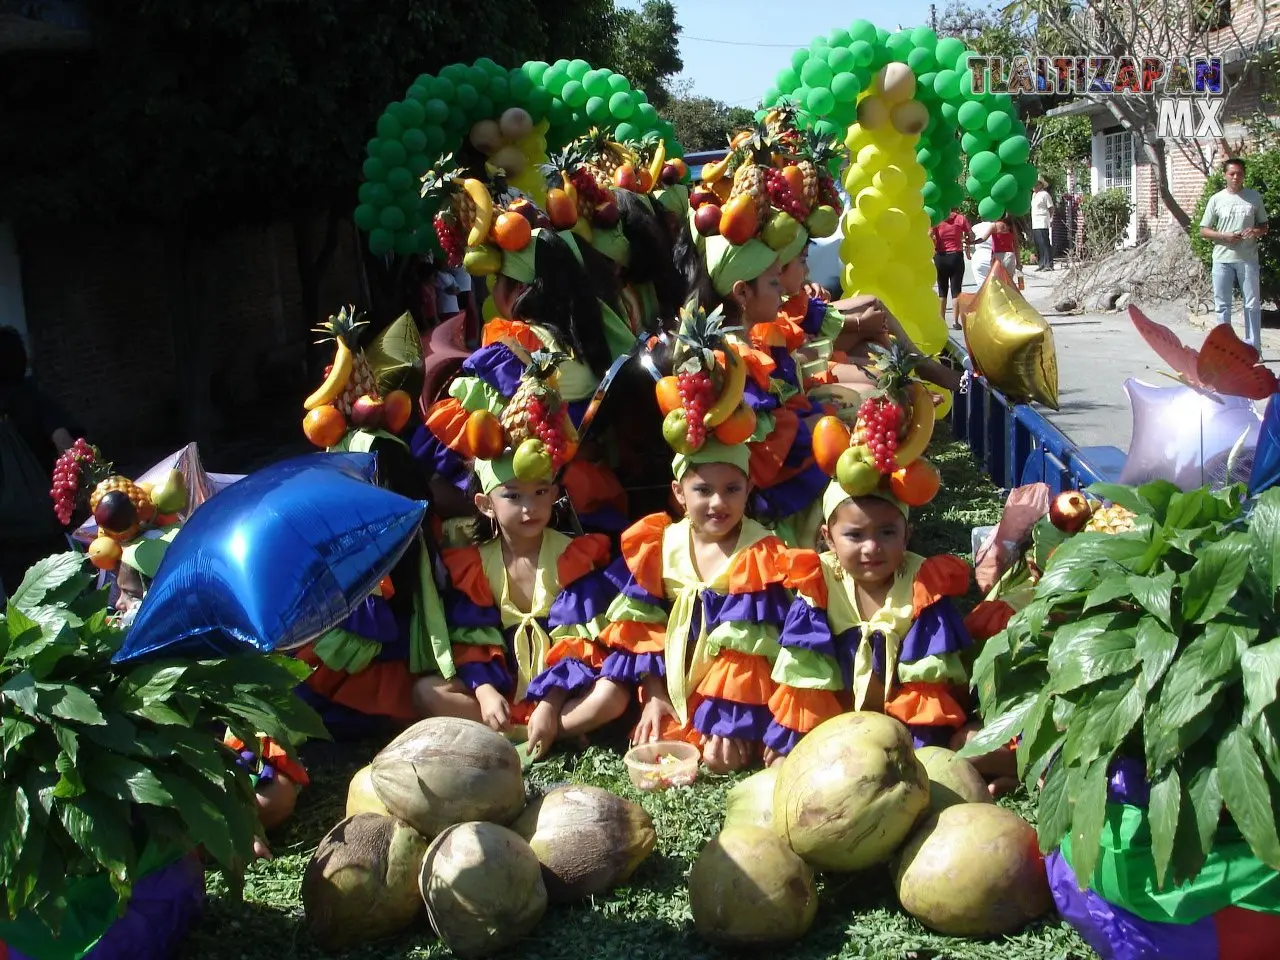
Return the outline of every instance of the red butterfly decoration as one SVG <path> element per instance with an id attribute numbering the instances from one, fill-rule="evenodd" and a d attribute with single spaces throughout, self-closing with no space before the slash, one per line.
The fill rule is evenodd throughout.
<path id="1" fill-rule="evenodd" d="M 1129 316 L 1140 334 L 1159 356 L 1174 369 L 1178 379 L 1189 386 L 1231 396 L 1237 396 L 1253 400 L 1265 400 L 1280 389 L 1276 376 L 1261 364 L 1258 350 L 1241 340 L 1229 324 L 1218 324 L 1210 331 L 1198 353 L 1185 345 L 1166 327 L 1150 319 L 1132 304 L 1128 309 Z"/>

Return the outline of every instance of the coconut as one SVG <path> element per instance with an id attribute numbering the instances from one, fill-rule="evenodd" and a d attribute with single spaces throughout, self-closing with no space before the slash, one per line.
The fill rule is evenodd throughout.
<path id="1" fill-rule="evenodd" d="M 750 825 L 727 826 L 702 852 L 689 874 L 690 903 L 696 931 L 710 942 L 726 946 L 744 946 L 778 944 L 797 940 L 807 932 L 816 915 L 818 901 L 812 871 L 772 830 Z"/>
<path id="2" fill-rule="evenodd" d="M 895 886 L 901 907 L 925 925 L 944 934 L 969 937 L 999 936 L 1013 933 L 1048 910 L 1052 901 L 1035 829 L 1015 813 L 990 803 L 957 803 L 929 818 L 904 846 L 895 870 Z"/>
<path id="3" fill-rule="evenodd" d="M 390 815 L 386 807 L 378 797 L 373 787 L 371 767 L 367 765 L 356 772 L 349 784 L 345 815 L 351 817 L 361 813 L 375 813 L 386 816 Z"/>
<path id="4" fill-rule="evenodd" d="M 554 902 L 570 902 L 601 893 L 629 879 L 655 847 L 656 835 L 651 818 L 640 806 L 599 788 L 590 786 L 566 786 L 554 789 L 529 805 L 512 826 L 513 830 L 527 841 L 540 862 L 549 899 Z"/>
<path id="5" fill-rule="evenodd" d="M 779 767 L 773 766 L 751 775 L 732 788 L 727 796 L 724 826 L 756 826 L 768 829 L 773 828 L 773 802 Z"/>
<path id="6" fill-rule="evenodd" d="M 455 955 L 462 958 L 485 957 L 512 946 L 532 930 L 544 914 L 548 900 L 540 863 L 528 843 L 510 829 L 487 822 L 469 822 L 450 827 L 433 841 L 422 860 L 418 884 L 433 929 Z"/>
<path id="7" fill-rule="evenodd" d="M 409 823 L 429 839 L 455 823 L 482 819 L 506 825 L 523 809 L 525 794 L 518 751 L 506 738 L 480 723 L 462 719 L 439 717 L 420 721 L 403 732 L 375 757 L 370 767 L 374 790 L 391 814 Z"/>
<path id="8" fill-rule="evenodd" d="M 902 843 L 929 804 L 928 777 L 915 755 L 909 730 L 897 720 L 879 713 L 851 712 L 826 721 L 805 736 L 786 759 L 777 778 L 774 797 L 774 828 L 802 858 L 819 870 L 854 871 L 885 862 Z"/>
<path id="9" fill-rule="evenodd" d="M 984 778 L 970 763 L 949 749 L 929 746 L 917 750 L 916 755 L 926 769 L 929 779 L 931 811 L 936 812 L 959 803 L 990 803 L 994 802 Z"/>
<path id="10" fill-rule="evenodd" d="M 309 934 L 328 949 L 337 949 L 398 934 L 413 924 L 423 911 L 417 885 L 418 871 L 429 842 L 410 826 L 392 817 L 364 813 L 344 819 L 325 835 L 307 867 L 301 891 Z"/>

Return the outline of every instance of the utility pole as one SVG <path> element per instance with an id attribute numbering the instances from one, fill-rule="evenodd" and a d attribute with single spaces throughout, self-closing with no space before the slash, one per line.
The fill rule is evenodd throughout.
<path id="1" fill-rule="evenodd" d="M 937 25 L 936 5 L 931 3 L 929 7 L 929 23 L 930 29 L 936 31 Z"/>

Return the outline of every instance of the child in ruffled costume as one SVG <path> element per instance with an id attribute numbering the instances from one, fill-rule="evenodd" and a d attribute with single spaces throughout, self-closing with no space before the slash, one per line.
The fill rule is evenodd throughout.
<path id="1" fill-rule="evenodd" d="M 720 773 L 775 759 L 764 738 L 774 720 L 768 706 L 776 688 L 770 673 L 778 650 L 777 639 L 790 599 L 784 584 L 786 548 L 780 539 L 744 514 L 750 490 L 747 448 L 709 440 L 695 452 L 675 457 L 673 491 L 686 516 L 677 523 L 664 513 L 642 518 L 623 535 L 622 557 L 608 572 L 621 591 L 609 610 L 603 640 L 610 650 L 602 675 L 638 688 L 645 705 L 632 737 L 635 744 L 678 737 L 701 746 L 707 767 Z"/>
<path id="2" fill-rule="evenodd" d="M 479 545 L 444 550 L 443 559 L 451 581 L 444 600 L 449 636 L 435 638 L 437 672 L 420 679 L 413 694 L 424 715 L 472 718 L 504 733 L 526 724 L 530 757 L 543 757 L 558 737 L 580 737 L 621 716 L 630 702 L 629 689 L 599 675 L 606 651 L 600 641 L 606 609 L 617 591 L 603 573 L 610 559 L 609 540 L 598 533 L 572 538 L 549 528 L 558 493 L 552 472 L 559 465 L 549 457 L 531 472 L 523 464 L 524 444 L 541 442 L 525 438 L 515 451 L 475 460 L 476 509 L 493 524 L 494 536 Z M 552 409 L 547 416 L 564 416 L 562 409 Z"/>

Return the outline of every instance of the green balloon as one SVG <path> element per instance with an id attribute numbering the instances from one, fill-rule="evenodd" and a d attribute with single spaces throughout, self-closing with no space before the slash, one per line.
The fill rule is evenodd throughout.
<path id="1" fill-rule="evenodd" d="M 406 220 L 404 211 L 399 206 L 387 206 L 380 212 L 379 219 L 381 226 L 393 231 L 402 229 Z"/>
<path id="2" fill-rule="evenodd" d="M 632 90 L 628 78 L 621 74 L 617 73 L 611 73 L 608 80 L 612 93 L 628 93 Z"/>
<path id="3" fill-rule="evenodd" d="M 425 119 L 425 111 L 423 105 L 414 99 L 406 99 L 397 105 L 399 118 L 404 128 L 420 127 Z"/>
<path id="4" fill-rule="evenodd" d="M 1030 153 L 1030 144 L 1027 138 L 1023 136 L 1015 136 L 1001 142 L 998 149 L 999 158 L 1007 165 L 1012 166 L 1025 163 Z"/>
<path id="5" fill-rule="evenodd" d="M 658 115 L 656 109 L 653 105 L 647 102 L 642 102 L 636 106 L 636 114 L 639 119 L 646 127 L 651 126 L 658 121 Z"/>
<path id="6" fill-rule="evenodd" d="M 478 94 L 486 91 L 491 76 L 484 70 L 475 66 L 467 67 L 466 74 L 469 84 L 476 88 Z"/>
<path id="7" fill-rule="evenodd" d="M 391 253 L 393 248 L 393 235 L 389 230 L 379 227 L 369 232 L 369 249 L 374 255 L 381 256 Z"/>
<path id="8" fill-rule="evenodd" d="M 949 126 L 954 128 L 957 122 L 958 109 L 954 103 L 950 102 L 943 102 L 939 108 L 939 112 L 944 123 Z"/>
<path id="9" fill-rule="evenodd" d="M 431 168 L 432 162 L 425 152 L 420 152 L 410 155 L 408 161 L 408 168 L 415 178 L 421 178 Z"/>
<path id="10" fill-rule="evenodd" d="M 989 193 L 990 197 L 1006 205 L 1017 196 L 1019 190 L 1017 181 L 1012 175 L 1006 173 L 999 177 L 991 186 Z"/>
<path id="11" fill-rule="evenodd" d="M 448 78 L 455 86 L 467 81 L 468 73 L 465 64 L 455 63 L 447 66 L 441 70 L 439 76 Z"/>
<path id="12" fill-rule="evenodd" d="M 589 97 L 585 105 L 585 113 L 592 123 L 598 125 L 607 124 L 611 118 L 609 111 L 609 104 L 603 97 Z"/>
<path id="13" fill-rule="evenodd" d="M 535 87 L 534 81 L 517 70 L 513 70 L 508 76 L 507 82 L 509 95 L 512 101 L 517 104 L 522 104 L 526 103 L 531 92 Z"/>
<path id="14" fill-rule="evenodd" d="M 416 102 L 423 103 L 429 98 L 429 91 L 425 87 L 415 84 L 410 86 L 406 92 L 406 97 L 415 100 Z"/>
<path id="15" fill-rule="evenodd" d="M 480 95 L 476 88 L 470 84 L 465 83 L 458 86 L 455 91 L 455 101 L 463 110 L 468 111 L 473 110 L 478 100 Z"/>
<path id="16" fill-rule="evenodd" d="M 935 57 L 939 64 L 953 65 L 962 54 L 967 52 L 963 40 L 953 37 L 939 39 L 935 47 Z"/>
<path id="17" fill-rule="evenodd" d="M 835 100 L 839 103 L 854 103 L 861 92 L 862 88 L 859 77 L 855 73 L 848 72 L 835 75 L 832 79 L 830 89 Z"/>
<path id="18" fill-rule="evenodd" d="M 976 200 L 981 200 L 987 196 L 988 189 L 986 184 L 974 176 L 970 175 L 965 182 L 965 190 L 967 194 Z"/>
<path id="19" fill-rule="evenodd" d="M 448 118 L 449 108 L 447 102 L 434 98 L 427 101 L 424 105 L 425 122 L 429 124 L 439 125 L 445 122 Z"/>
<path id="20" fill-rule="evenodd" d="M 997 220 L 1004 214 L 1006 209 L 1004 204 L 989 196 L 979 202 L 978 210 L 981 218 L 987 221 L 993 221 Z"/>
<path id="21" fill-rule="evenodd" d="M 582 83 L 590 98 L 607 98 L 612 92 L 608 82 L 608 72 L 599 70 L 591 71 L 583 78 Z"/>
<path id="22" fill-rule="evenodd" d="M 966 155 L 972 155 L 988 149 L 991 141 L 984 133 L 966 132 L 961 139 L 961 145 L 962 149 Z"/>
<path id="23" fill-rule="evenodd" d="M 527 96 L 522 100 L 526 109 L 530 114 L 535 123 L 539 122 L 546 117 L 553 97 L 550 91 L 542 87 L 534 86 L 530 90 Z"/>
<path id="24" fill-rule="evenodd" d="M 414 252 L 414 238 L 412 233 L 405 231 L 393 233 L 393 252 L 399 255 L 406 256 Z"/>
<path id="25" fill-rule="evenodd" d="M 935 93 L 944 100 L 955 100 L 959 94 L 959 74 L 953 69 L 939 69 L 936 74 L 934 84 Z"/>
<path id="26" fill-rule="evenodd" d="M 578 80 L 570 80 L 565 83 L 560 95 L 564 102 L 574 109 L 583 108 L 588 98 L 587 91 Z"/>
<path id="27" fill-rule="evenodd" d="M 403 126 L 396 117 L 389 113 L 385 113 L 378 119 L 376 127 L 378 136 L 384 139 L 397 139 L 403 134 Z"/>
<path id="28" fill-rule="evenodd" d="M 623 122 L 618 124 L 614 132 L 614 135 L 618 141 L 623 142 L 630 140 L 638 139 L 640 135 L 638 128 L 631 123 L 627 122 Z"/>
<path id="29" fill-rule="evenodd" d="M 917 85 L 916 98 L 922 101 L 932 103 L 938 99 L 934 86 L 937 74 L 932 70 L 920 74 L 917 78 Z M 931 110 L 930 115 L 932 119 L 933 114 Z"/>
<path id="30" fill-rule="evenodd" d="M 835 106 L 835 98 L 829 89 L 819 87 L 811 89 L 806 101 L 809 111 L 820 117 L 829 113 Z"/>
<path id="31" fill-rule="evenodd" d="M 864 19 L 858 19 L 853 22 L 848 29 L 849 34 L 852 42 L 864 42 L 872 45 L 877 40 L 878 32 L 876 26 L 869 21 Z"/>
<path id="32" fill-rule="evenodd" d="M 817 37 L 809 44 L 810 57 L 825 60 L 830 51 L 830 46 L 824 37 Z"/>
<path id="33" fill-rule="evenodd" d="M 870 65 L 874 58 L 874 49 L 871 43 L 864 40 L 855 39 L 849 46 L 849 53 L 854 56 L 857 67 L 866 67 Z"/>
<path id="34" fill-rule="evenodd" d="M 913 43 L 918 47 L 928 47 L 931 51 L 937 46 L 938 38 L 935 32 L 927 26 L 922 25 L 916 27 L 910 31 L 910 36 Z"/>
<path id="35" fill-rule="evenodd" d="M 1020 193 L 1007 204 L 1008 212 L 1015 216 L 1023 216 L 1030 212 L 1032 198 L 1030 193 Z"/>
<path id="36" fill-rule="evenodd" d="M 942 196 L 942 190 L 935 182 L 926 182 L 921 191 L 921 197 L 925 204 L 930 205 L 936 205 Z"/>
<path id="37" fill-rule="evenodd" d="M 1007 113 L 995 110 L 989 112 L 986 121 L 986 131 L 992 140 L 1002 140 L 1009 136 L 1013 128 L 1012 120 Z"/>
<path id="38" fill-rule="evenodd" d="M 405 130 L 405 132 L 401 139 L 402 144 L 408 153 L 412 154 L 421 152 L 425 149 L 427 140 L 426 133 L 420 128 Z"/>
<path id="39" fill-rule="evenodd" d="M 439 126 L 430 126 L 425 129 L 427 141 L 424 152 L 432 156 L 438 156 L 442 151 L 446 138 L 445 133 L 443 128 Z"/>
<path id="40" fill-rule="evenodd" d="M 796 89 L 800 84 L 799 76 L 796 70 L 789 66 L 779 71 L 776 76 L 774 81 L 778 90 L 785 94 L 787 94 Z"/>
<path id="41" fill-rule="evenodd" d="M 360 184 L 358 191 L 358 199 L 360 204 L 373 204 L 375 195 L 375 184 L 371 182 L 365 182 Z"/>
<path id="42" fill-rule="evenodd" d="M 406 167 L 401 166 L 390 170 L 387 175 L 387 183 L 394 191 L 403 191 L 411 189 L 416 179 Z"/>
<path id="43" fill-rule="evenodd" d="M 355 209 L 353 220 L 360 230 L 367 232 L 378 226 L 379 219 L 378 212 L 372 205 L 363 203 Z"/>
<path id="44" fill-rule="evenodd" d="M 1001 165 L 1000 158 L 996 154 L 989 151 L 982 151 L 970 157 L 969 162 L 969 170 L 972 175 L 985 184 L 990 184 L 1000 175 Z"/>
<path id="45" fill-rule="evenodd" d="M 818 120 L 813 125 L 813 130 L 814 134 L 828 140 L 832 139 L 840 135 L 841 127 L 831 120 Z"/>
<path id="46" fill-rule="evenodd" d="M 987 114 L 986 108 L 980 103 L 970 100 L 961 104 L 958 109 L 957 118 L 961 127 L 970 132 L 985 129 Z"/>
<path id="47" fill-rule="evenodd" d="M 772 86 L 765 91 L 761 99 L 762 106 L 771 107 L 776 104 L 781 95 L 777 88 Z"/>
<path id="48" fill-rule="evenodd" d="M 544 74 L 541 84 L 554 95 L 560 95 L 565 84 L 569 79 L 566 69 L 558 64 L 554 64 Z"/>
<path id="49" fill-rule="evenodd" d="M 889 37 L 886 45 L 893 59 L 904 62 L 912 49 L 914 49 L 914 44 L 909 33 L 905 31 L 901 31 L 894 34 Z"/>
<path id="50" fill-rule="evenodd" d="M 628 93 L 619 91 L 612 94 L 608 101 L 608 109 L 613 118 L 620 120 L 625 120 L 631 117 L 635 110 L 635 106 L 632 102 Z"/>
<path id="51" fill-rule="evenodd" d="M 444 101 L 448 103 L 452 102 L 456 95 L 456 84 L 449 78 L 443 76 L 436 78 L 432 91 L 432 98 Z"/>
<path id="52" fill-rule="evenodd" d="M 475 62 L 475 66 L 479 67 L 492 76 L 505 76 L 507 70 L 488 57 L 480 57 Z"/>
<path id="53" fill-rule="evenodd" d="M 935 70 L 937 66 L 933 51 L 930 47 L 917 46 L 908 53 L 906 62 L 917 75 Z"/>
<path id="54" fill-rule="evenodd" d="M 482 94 L 477 97 L 476 103 L 472 111 L 472 115 L 478 119 L 491 118 L 495 116 L 496 112 L 494 104 L 491 98 L 487 94 Z"/>
<path id="55" fill-rule="evenodd" d="M 931 225 L 936 226 L 941 222 L 942 217 L 939 211 L 933 207 L 926 204 L 923 208 L 926 215 L 929 217 Z"/>
<path id="56" fill-rule="evenodd" d="M 809 48 L 801 48 L 794 51 L 790 58 L 791 66 L 798 74 L 811 57 Z"/>
<path id="57" fill-rule="evenodd" d="M 851 40 L 851 33 L 846 29 L 838 27 L 832 29 L 828 35 L 828 43 L 832 48 L 841 47 L 847 47 Z"/>
<path id="58" fill-rule="evenodd" d="M 857 58 L 847 47 L 833 47 L 826 62 L 835 76 L 852 70 L 859 66 Z"/>
<path id="59" fill-rule="evenodd" d="M 394 195 L 389 186 L 383 182 L 373 183 L 370 192 L 370 203 L 377 207 L 382 207 L 388 205 L 393 201 Z"/>
<path id="60" fill-rule="evenodd" d="M 446 124 L 446 129 L 456 134 L 460 134 L 469 127 L 469 123 L 467 113 L 460 104 L 455 104 L 450 107 L 448 120 Z"/>
<path id="61" fill-rule="evenodd" d="M 403 165 L 407 159 L 407 152 L 402 144 L 397 140 L 387 140 L 382 143 L 381 152 L 381 158 L 388 170 L 395 167 Z"/>
<path id="62" fill-rule="evenodd" d="M 535 83 L 540 83 L 551 65 L 545 61 L 535 60 L 537 61 L 527 61 L 521 69 L 524 76 L 531 81 Z"/>
<path id="63" fill-rule="evenodd" d="M 581 81 L 591 69 L 590 64 L 581 58 L 577 58 L 570 61 L 567 66 L 567 75 L 571 80 Z"/>
<path id="64" fill-rule="evenodd" d="M 810 59 L 801 70 L 801 79 L 808 86 L 812 88 L 825 88 L 829 90 L 833 75 L 832 70 L 825 60 L 815 58 Z"/>
<path id="65" fill-rule="evenodd" d="M 916 156 L 917 161 L 922 167 L 929 168 L 935 166 L 939 159 L 937 155 L 928 148 L 922 148 L 917 151 Z"/>
<path id="66" fill-rule="evenodd" d="M 495 108 L 501 105 L 506 106 L 511 99 L 509 84 L 507 78 L 505 76 L 491 78 L 488 90 L 488 96 L 495 105 Z"/>
<path id="67" fill-rule="evenodd" d="M 1039 176 L 1037 168 L 1029 164 L 1024 163 L 1013 167 L 1009 172 L 1015 179 L 1021 191 L 1029 193 L 1033 187 Z"/>
<path id="68" fill-rule="evenodd" d="M 547 113 L 550 125 L 553 130 L 565 128 L 573 121 L 573 110 L 561 97 L 553 97 L 550 102 Z"/>
<path id="69" fill-rule="evenodd" d="M 974 88 L 973 84 L 974 80 L 972 71 L 966 67 L 959 71 L 959 94 L 962 99 L 975 98 Z"/>

